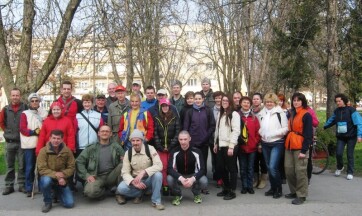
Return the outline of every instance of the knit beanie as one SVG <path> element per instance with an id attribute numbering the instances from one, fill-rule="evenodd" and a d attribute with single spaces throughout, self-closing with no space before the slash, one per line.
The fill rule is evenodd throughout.
<path id="1" fill-rule="evenodd" d="M 32 98 L 36 98 L 40 101 L 41 100 L 40 96 L 36 93 L 31 93 L 28 97 L 28 101 L 30 102 Z"/>
<path id="2" fill-rule="evenodd" d="M 138 138 L 142 140 L 144 140 L 144 136 L 142 132 L 138 129 L 134 129 L 129 138 L 130 140 L 134 138 Z"/>

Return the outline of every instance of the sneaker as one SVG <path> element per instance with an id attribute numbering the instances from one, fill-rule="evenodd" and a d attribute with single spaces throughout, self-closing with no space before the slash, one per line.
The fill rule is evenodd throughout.
<path id="1" fill-rule="evenodd" d="M 165 208 L 165 206 L 164 205 L 160 203 L 156 204 L 157 203 L 152 203 L 152 206 L 156 208 L 158 210 L 164 210 Z"/>
<path id="2" fill-rule="evenodd" d="M 194 202 L 198 204 L 200 204 L 202 201 L 201 195 L 195 195 L 194 198 Z"/>
<path id="3" fill-rule="evenodd" d="M 176 197 L 172 200 L 172 204 L 176 206 L 180 205 L 182 198 L 182 196 L 174 196 Z"/>
<path id="4" fill-rule="evenodd" d="M 293 201 L 292 199 L 292 204 L 296 205 L 300 205 L 303 204 L 306 199 L 304 198 L 306 197 L 299 197 L 295 198 Z"/>
<path id="5" fill-rule="evenodd" d="M 353 179 L 353 175 L 352 174 L 348 174 L 347 176 L 347 180 L 352 180 Z"/>
<path id="6" fill-rule="evenodd" d="M 342 171 L 344 170 L 344 167 L 341 167 L 343 168 L 339 170 L 338 168 L 335 172 L 335 176 L 340 176 Z"/>
<path id="7" fill-rule="evenodd" d="M 49 212 L 50 211 L 52 207 L 52 203 L 45 203 L 43 207 L 42 208 L 42 212 L 45 213 Z"/>
<path id="8" fill-rule="evenodd" d="M 6 195 L 10 194 L 14 192 L 14 188 L 12 187 L 6 187 L 3 192 L 2 195 Z"/>
<path id="9" fill-rule="evenodd" d="M 125 200 L 124 196 L 117 194 L 115 197 L 118 204 L 122 205 L 126 203 L 126 198 Z"/>
<path id="10" fill-rule="evenodd" d="M 296 193 L 288 193 L 290 194 L 286 194 L 285 197 L 285 198 L 289 199 L 293 199 L 298 197 L 297 196 Z"/>

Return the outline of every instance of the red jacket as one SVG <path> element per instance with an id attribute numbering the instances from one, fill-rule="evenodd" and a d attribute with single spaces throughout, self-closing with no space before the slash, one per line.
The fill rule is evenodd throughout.
<path id="1" fill-rule="evenodd" d="M 65 110 L 62 110 L 63 115 L 71 120 L 74 128 L 76 128 L 77 124 L 76 119 L 76 114 L 77 114 L 79 109 L 78 108 L 78 104 L 75 97 L 73 96 L 67 99 L 65 103 L 64 102 L 62 98 L 62 96 L 60 96 L 57 100 L 57 102 L 61 103 L 63 105 L 64 109 Z"/>
<path id="2" fill-rule="evenodd" d="M 257 150 L 257 146 L 261 139 L 260 135 L 259 134 L 260 125 L 257 117 L 255 116 L 249 115 L 248 117 L 242 116 L 241 118 L 245 123 L 248 133 L 248 140 L 246 145 L 241 145 L 241 152 L 245 153 L 249 153 L 256 152 Z"/>
<path id="3" fill-rule="evenodd" d="M 45 119 L 41 128 L 37 145 L 36 150 L 36 155 L 38 155 L 42 147 L 44 147 L 49 140 L 50 136 L 50 132 L 55 129 L 57 129 L 63 131 L 64 135 L 63 140 L 64 142 L 71 151 L 75 152 L 75 131 L 73 125 L 73 124 L 69 118 L 62 116 L 60 118 L 56 119 L 51 115 Z"/>

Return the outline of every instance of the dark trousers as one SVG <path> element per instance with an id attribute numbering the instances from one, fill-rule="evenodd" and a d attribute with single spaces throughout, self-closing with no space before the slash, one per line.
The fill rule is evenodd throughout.
<path id="1" fill-rule="evenodd" d="M 247 153 L 239 152 L 238 155 L 239 163 L 240 175 L 242 184 L 242 188 L 247 189 L 251 189 L 253 188 L 254 168 L 254 161 L 256 153 L 257 152 Z"/>
<path id="2" fill-rule="evenodd" d="M 8 187 L 14 187 L 15 179 L 15 165 L 16 159 L 18 162 L 18 169 L 17 182 L 19 187 L 24 185 L 25 181 L 24 160 L 24 152 L 22 148 L 21 150 L 20 142 L 6 142 L 5 156 L 6 158 L 7 171 L 5 177 L 5 186 Z"/>
<path id="3" fill-rule="evenodd" d="M 348 163 L 347 170 L 347 174 L 353 174 L 354 170 L 354 151 L 357 140 L 357 137 L 351 137 L 353 138 L 348 138 L 340 139 L 342 138 L 337 138 L 337 147 L 336 151 L 337 167 L 339 170 L 343 168 L 343 154 L 345 146 L 347 145 L 347 157 Z"/>
<path id="4" fill-rule="evenodd" d="M 256 173 L 267 174 L 267 166 L 263 155 L 262 152 L 258 152 L 257 150 L 254 162 L 254 172 Z"/>
<path id="5" fill-rule="evenodd" d="M 227 189 L 236 190 L 237 180 L 237 155 L 239 147 L 235 146 L 233 156 L 229 156 L 227 155 L 228 149 L 228 147 L 222 147 L 218 149 L 217 156 L 217 171 L 221 174 L 225 189 Z"/>
<path id="6" fill-rule="evenodd" d="M 205 166 L 205 176 L 207 176 L 207 165 L 208 153 L 209 149 L 208 144 L 206 144 L 199 146 L 194 146 L 200 150 L 203 156 L 203 158 Z"/>

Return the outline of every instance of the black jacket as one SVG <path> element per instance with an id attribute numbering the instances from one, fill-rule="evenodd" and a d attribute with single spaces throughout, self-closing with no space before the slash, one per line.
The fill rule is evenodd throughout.
<path id="1" fill-rule="evenodd" d="M 178 134 L 180 130 L 180 123 L 179 118 L 177 115 L 173 114 L 173 116 L 170 121 L 168 121 L 165 125 L 159 116 L 154 117 L 154 146 L 157 151 L 164 151 L 165 147 L 168 151 L 170 151 L 178 145 Z"/>

